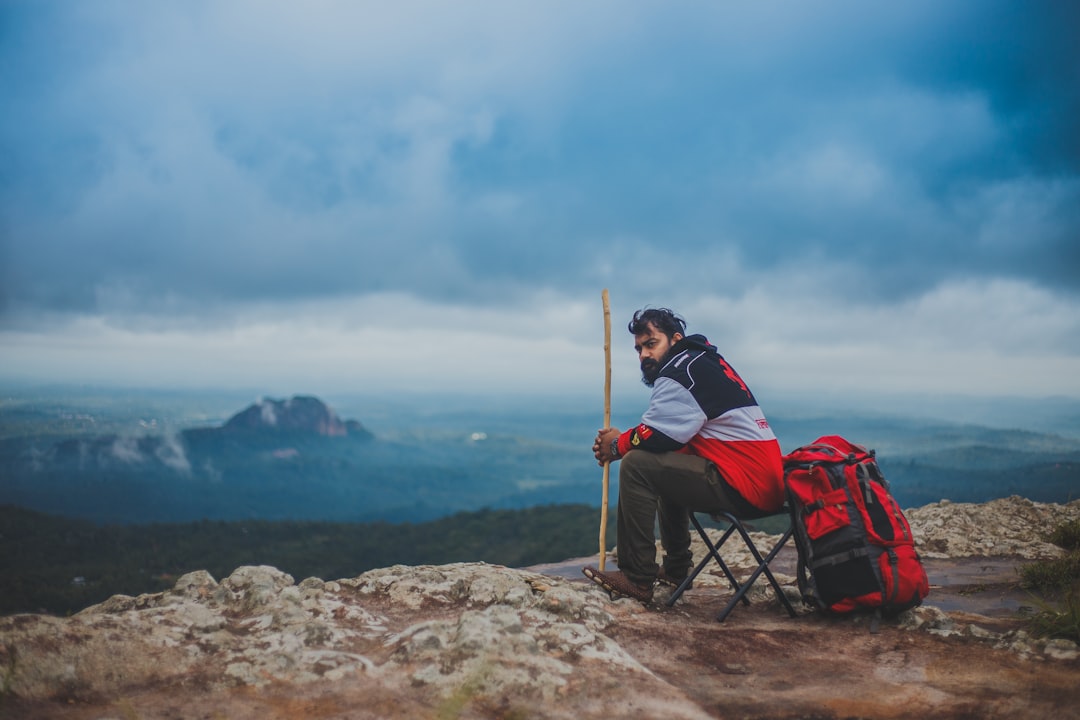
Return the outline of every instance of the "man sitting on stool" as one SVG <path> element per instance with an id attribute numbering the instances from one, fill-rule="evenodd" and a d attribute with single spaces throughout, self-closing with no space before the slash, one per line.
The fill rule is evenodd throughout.
<path id="1" fill-rule="evenodd" d="M 690 547 L 689 512 L 729 511 L 737 517 L 760 516 L 780 511 L 784 503 L 783 470 L 779 444 L 748 386 L 703 335 L 685 335 L 686 321 L 668 309 L 646 309 L 636 312 L 627 328 L 634 337 L 645 385 L 654 389 L 640 425 L 621 433 L 616 427 L 600 429 L 592 448 L 599 464 L 620 460 L 617 526 L 618 571 L 602 572 L 593 567 L 583 568 L 583 573 L 615 597 L 624 596 L 649 603 L 656 581 L 676 586 L 684 580 L 693 563 Z M 664 565 L 657 564 L 654 530 L 658 512 Z"/>

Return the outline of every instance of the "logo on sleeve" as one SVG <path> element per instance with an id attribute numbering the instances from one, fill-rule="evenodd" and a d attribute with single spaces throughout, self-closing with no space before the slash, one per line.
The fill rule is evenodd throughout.
<path id="1" fill-rule="evenodd" d="M 638 446 L 642 441 L 647 441 L 654 431 L 648 426 L 642 422 L 636 429 L 631 438 L 631 445 Z"/>

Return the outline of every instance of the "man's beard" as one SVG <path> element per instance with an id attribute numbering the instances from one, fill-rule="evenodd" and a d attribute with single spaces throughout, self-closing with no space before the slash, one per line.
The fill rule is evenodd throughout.
<path id="1" fill-rule="evenodd" d="M 663 365 L 657 360 L 650 358 L 646 358 L 640 362 L 642 377 L 642 382 L 648 387 L 652 387 L 659 376 Z"/>

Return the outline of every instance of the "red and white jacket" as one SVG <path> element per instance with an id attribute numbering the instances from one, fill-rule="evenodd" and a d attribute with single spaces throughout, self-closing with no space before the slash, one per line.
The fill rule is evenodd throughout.
<path id="1" fill-rule="evenodd" d="M 779 444 L 755 398 L 745 383 L 703 335 L 690 335 L 677 342 L 654 384 L 649 406 L 638 426 L 621 434 L 617 443 L 620 456 L 635 449 L 653 452 L 680 451 L 700 456 L 713 462 L 724 479 L 749 503 L 763 512 L 780 511 L 784 501 L 782 457 Z"/>

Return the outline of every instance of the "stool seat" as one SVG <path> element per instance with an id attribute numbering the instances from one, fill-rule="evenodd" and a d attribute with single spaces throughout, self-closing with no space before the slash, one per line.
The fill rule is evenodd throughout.
<path id="1" fill-rule="evenodd" d="M 791 617 L 796 617 L 796 612 L 768 566 L 793 535 L 793 528 L 790 522 L 790 517 L 784 509 L 784 513 L 789 519 L 787 529 L 776 544 L 763 556 L 749 535 L 741 519 L 729 512 L 706 513 L 716 520 L 727 523 L 727 527 L 717 542 L 713 543 L 698 519 L 696 512 L 689 512 L 691 522 L 708 549 L 707 554 L 672 593 L 665 605 L 672 606 L 712 559 L 716 562 L 736 593 L 716 618 L 723 623 L 738 603 L 751 604 L 746 594 L 761 575 L 765 575 L 776 595 Z M 746 580 L 740 584 L 720 554 L 721 547 L 733 537 L 740 537 L 758 565 Z"/>

